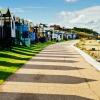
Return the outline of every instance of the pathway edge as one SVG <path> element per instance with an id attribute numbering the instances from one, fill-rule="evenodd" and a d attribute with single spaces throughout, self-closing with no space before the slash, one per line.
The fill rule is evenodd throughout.
<path id="1" fill-rule="evenodd" d="M 77 43 L 73 43 L 71 46 L 78 52 L 79 52 L 79 53 L 85 60 L 86 61 L 90 64 L 98 71 L 100 71 L 100 63 L 98 62 L 89 55 L 75 46 L 73 46 Z"/>

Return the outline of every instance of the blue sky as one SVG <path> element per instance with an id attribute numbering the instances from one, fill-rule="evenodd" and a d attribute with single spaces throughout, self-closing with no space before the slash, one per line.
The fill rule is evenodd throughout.
<path id="1" fill-rule="evenodd" d="M 19 16 L 27 18 L 33 20 L 34 22 L 38 22 L 40 21 L 46 23 L 50 23 L 50 22 L 52 23 L 54 21 L 57 14 L 58 13 L 61 11 L 73 11 L 78 10 L 89 7 L 93 6 L 100 5 L 100 0 L 79 0 L 75 2 L 68 2 L 65 0 L 0 0 L 0 6 L 2 7 L 6 7 L 4 8 L 8 7 L 14 10 L 14 13 Z"/>
<path id="2" fill-rule="evenodd" d="M 83 16 L 87 16 L 88 15 L 83 15 L 81 14 L 80 16 L 80 14 L 82 10 L 85 14 L 84 10 L 86 10 L 86 13 L 89 8 L 90 8 L 91 14 L 93 9 L 94 10 L 95 8 L 96 12 L 98 8 L 99 10 L 100 4 L 100 0 L 0 0 L 0 7 L 6 8 L 8 7 L 12 10 L 14 14 L 23 18 L 29 19 L 33 21 L 35 23 L 40 23 L 38 22 L 47 23 L 55 23 L 59 22 L 59 24 L 64 24 L 65 26 L 65 23 L 63 22 L 69 23 L 68 25 L 70 26 L 69 24 L 70 24 L 67 20 L 66 17 L 67 19 L 67 13 L 69 17 L 73 17 L 72 16 L 72 13 L 76 13 L 73 16 L 78 12 L 79 12 L 79 19 L 83 18 Z M 98 13 L 96 13 L 100 18 L 99 14 L 100 14 L 98 10 Z M 71 20 L 74 18 L 75 20 L 74 16 Z M 89 17 L 91 15 L 90 13 Z M 69 14 L 70 12 L 71 14 Z"/>

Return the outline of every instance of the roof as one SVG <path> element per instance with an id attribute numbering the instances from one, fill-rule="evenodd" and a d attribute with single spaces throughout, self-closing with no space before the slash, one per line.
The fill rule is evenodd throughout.
<path id="1" fill-rule="evenodd" d="M 2 14 L 6 14 L 8 11 L 8 9 L 7 8 L 4 8 L 0 9 L 0 11 Z"/>
<path id="2" fill-rule="evenodd" d="M 11 14 L 9 8 L 1 8 L 0 11 L 0 13 L 4 15 L 11 16 Z"/>

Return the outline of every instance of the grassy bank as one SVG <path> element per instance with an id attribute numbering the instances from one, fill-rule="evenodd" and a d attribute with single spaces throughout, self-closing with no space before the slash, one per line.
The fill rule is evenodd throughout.
<path id="1" fill-rule="evenodd" d="M 0 50 L 0 84 L 2 84 L 10 75 L 14 73 L 24 64 L 30 59 L 42 50 L 47 46 L 54 43 L 55 42 L 47 42 L 45 43 L 39 43 L 34 45 L 30 47 L 12 47 L 14 48 L 10 51 L 4 50 Z"/>

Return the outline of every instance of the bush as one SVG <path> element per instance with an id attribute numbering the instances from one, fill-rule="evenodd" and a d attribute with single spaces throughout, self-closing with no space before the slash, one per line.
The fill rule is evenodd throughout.
<path id="1" fill-rule="evenodd" d="M 94 48 L 92 48 L 92 51 L 96 51 L 96 49 Z"/>

